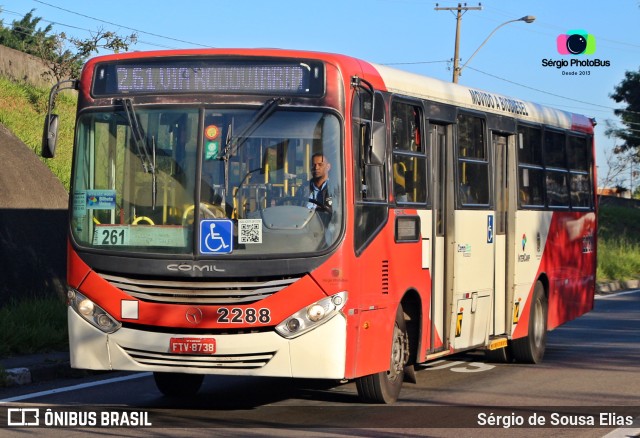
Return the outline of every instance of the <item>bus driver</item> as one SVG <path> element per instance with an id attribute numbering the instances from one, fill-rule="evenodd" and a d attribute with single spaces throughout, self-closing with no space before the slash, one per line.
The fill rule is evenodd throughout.
<path id="1" fill-rule="evenodd" d="M 332 213 L 332 199 L 328 192 L 328 180 L 331 165 L 322 152 L 313 154 L 311 162 L 311 173 L 312 177 L 309 182 L 308 193 L 308 200 L 307 207 L 310 209 L 315 209 L 320 212 Z"/>

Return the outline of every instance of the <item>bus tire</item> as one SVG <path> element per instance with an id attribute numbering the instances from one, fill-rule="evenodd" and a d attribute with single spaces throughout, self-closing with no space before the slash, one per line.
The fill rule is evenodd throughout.
<path id="1" fill-rule="evenodd" d="M 541 362 L 543 358 L 546 346 L 547 332 L 547 318 L 548 304 L 545 294 L 544 287 L 540 281 L 537 281 L 534 290 L 529 313 L 528 335 L 526 337 L 515 339 L 511 342 L 511 349 L 516 362 L 536 364 Z"/>
<path id="2" fill-rule="evenodd" d="M 154 372 L 153 374 L 156 385 L 159 391 L 164 395 L 170 397 L 186 397 L 195 395 L 201 387 L 205 375 L 197 374 L 171 373 L 163 372 Z"/>
<path id="3" fill-rule="evenodd" d="M 401 390 L 404 379 L 404 370 L 409 358 L 408 334 L 401 305 L 399 306 L 395 320 L 389 370 L 361 377 L 356 380 L 356 384 L 359 397 L 364 402 L 382 404 L 389 404 L 393 403 L 397 400 Z"/>

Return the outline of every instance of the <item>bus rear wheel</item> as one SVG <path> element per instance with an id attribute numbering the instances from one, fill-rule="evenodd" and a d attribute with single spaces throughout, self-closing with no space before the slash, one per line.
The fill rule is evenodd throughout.
<path id="1" fill-rule="evenodd" d="M 154 379 L 157 387 L 163 395 L 171 397 L 186 397 L 195 395 L 201 387 L 205 375 L 193 374 L 154 372 Z"/>
<path id="2" fill-rule="evenodd" d="M 397 400 L 401 390 L 405 373 L 404 369 L 409 359 L 409 346 L 407 330 L 401 305 L 397 312 L 393 333 L 393 338 L 390 361 L 390 370 L 358 378 L 356 382 L 358 394 L 361 400 L 368 403 L 388 404 L 393 403 Z"/>
<path id="3" fill-rule="evenodd" d="M 522 338 L 516 339 L 511 342 L 511 350 L 515 359 L 519 362 L 536 364 L 541 362 L 543 358 L 546 346 L 547 332 L 547 320 L 548 304 L 545 294 L 544 287 L 540 281 L 537 281 L 534 290 L 530 308 L 529 317 L 528 335 Z"/>

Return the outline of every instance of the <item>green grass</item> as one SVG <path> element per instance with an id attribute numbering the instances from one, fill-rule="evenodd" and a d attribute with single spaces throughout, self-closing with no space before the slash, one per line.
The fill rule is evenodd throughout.
<path id="1" fill-rule="evenodd" d="M 599 209 L 598 250 L 598 262 L 597 281 L 614 280 L 626 280 L 640 278 L 640 209 L 606 206 Z"/>
<path id="2" fill-rule="evenodd" d="M 20 139 L 39 156 L 40 152 L 43 128 L 48 102 L 49 90 L 22 83 L 17 83 L 0 76 L 0 122 Z M 59 133 L 55 159 L 42 159 L 68 190 L 70 186 L 70 174 L 72 158 L 73 134 L 75 123 L 75 113 L 77 99 L 73 93 L 65 92 L 58 95 L 55 111 L 60 116 Z"/>
<path id="3" fill-rule="evenodd" d="M 640 278 L 640 245 L 631 243 L 625 239 L 615 239 L 607 240 L 601 239 L 598 244 L 598 262 L 597 277 L 598 281 L 611 280 L 627 280 Z"/>
<path id="4" fill-rule="evenodd" d="M 68 335 L 66 317 L 66 305 L 57 297 L 21 300 L 15 300 L 0 309 L 0 357 L 51 351 L 64 350 L 68 348 Z"/>

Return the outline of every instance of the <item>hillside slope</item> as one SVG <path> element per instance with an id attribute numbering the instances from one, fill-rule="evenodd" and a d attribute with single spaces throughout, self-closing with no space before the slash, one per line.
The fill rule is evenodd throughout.
<path id="1" fill-rule="evenodd" d="M 66 264 L 66 243 L 68 194 L 59 179 L 55 177 L 48 167 L 23 143 L 1 124 L 0 126 L 0 275 L 3 280 L 0 284 L 0 305 L 6 303 L 11 299 L 29 296 L 36 297 L 48 295 L 60 290 L 65 276 Z"/>

